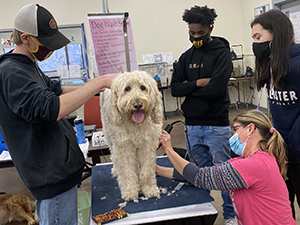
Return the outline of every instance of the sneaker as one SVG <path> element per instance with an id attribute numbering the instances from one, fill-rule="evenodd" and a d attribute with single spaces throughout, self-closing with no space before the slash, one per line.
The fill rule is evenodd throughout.
<path id="1" fill-rule="evenodd" d="M 234 218 L 224 219 L 224 225 L 238 225 L 238 222 L 235 216 Z"/>

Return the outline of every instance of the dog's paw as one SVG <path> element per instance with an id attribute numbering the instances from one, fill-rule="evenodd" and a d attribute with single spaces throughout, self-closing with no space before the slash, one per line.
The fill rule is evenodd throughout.
<path id="1" fill-rule="evenodd" d="M 160 192 L 159 188 L 155 185 L 153 186 L 143 186 L 141 189 L 141 190 L 145 197 L 149 198 L 156 197 L 160 197 Z"/>
<path id="2" fill-rule="evenodd" d="M 131 189 L 132 190 L 122 191 L 122 199 L 123 199 L 127 202 L 131 201 L 135 201 L 138 200 L 138 191 L 135 191 Z"/>
<path id="3" fill-rule="evenodd" d="M 36 218 L 32 221 L 28 222 L 28 225 L 39 225 L 39 220 L 40 219 Z"/>

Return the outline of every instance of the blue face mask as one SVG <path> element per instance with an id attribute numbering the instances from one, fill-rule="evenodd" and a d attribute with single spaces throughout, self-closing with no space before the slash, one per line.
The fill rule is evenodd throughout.
<path id="1" fill-rule="evenodd" d="M 230 145 L 230 146 L 232 150 L 236 155 L 243 156 L 243 152 L 246 146 L 246 143 L 249 138 L 249 137 L 247 138 L 245 142 L 241 142 L 239 139 L 239 134 L 245 130 L 248 126 L 248 124 L 243 130 L 238 133 L 236 133 L 229 139 Z"/>

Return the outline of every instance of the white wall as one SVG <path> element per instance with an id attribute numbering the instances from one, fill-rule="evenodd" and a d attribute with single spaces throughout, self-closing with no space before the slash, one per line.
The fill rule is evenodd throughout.
<path id="1" fill-rule="evenodd" d="M 138 61 L 141 63 L 143 54 L 162 52 L 173 52 L 174 59 L 177 59 L 181 54 L 185 46 L 190 45 L 188 33 L 187 24 L 182 20 L 182 16 L 185 9 L 189 9 L 195 5 L 207 5 L 208 7 L 215 8 L 218 15 L 216 19 L 213 35 L 220 35 L 225 37 L 232 43 L 240 43 L 242 39 L 242 33 L 239 31 L 242 25 L 240 19 L 237 20 L 231 16 L 233 11 L 239 19 L 241 16 L 241 0 L 213 0 L 209 1 L 199 0 L 198 1 L 188 0 L 183 1 L 181 0 L 135 0 L 128 1 L 120 0 L 115 0 L 113 1 L 109 1 L 109 8 L 110 12 L 121 12 L 126 11 L 130 12 L 132 23 Z M 237 28 L 235 32 L 228 28 L 228 24 L 233 24 L 233 26 Z"/>
<path id="2" fill-rule="evenodd" d="M 111 13 L 128 11 L 132 22 L 138 62 L 141 63 L 143 54 L 159 52 L 173 52 L 175 58 L 179 57 L 182 52 L 183 47 L 190 44 L 188 37 L 187 27 L 186 23 L 182 21 L 182 15 L 185 9 L 189 8 L 195 5 L 206 5 L 216 9 L 218 16 L 216 20 L 215 27 L 212 35 L 220 35 L 225 37 L 233 44 L 239 44 L 242 39 L 242 33 L 240 32 L 242 27 L 241 20 L 241 0 L 212 0 L 208 2 L 201 0 L 196 1 L 190 0 L 130 0 L 126 1 L 122 0 L 114 0 L 108 1 L 109 9 Z M 39 4 L 49 9 L 56 19 L 59 25 L 75 24 L 84 23 L 86 28 L 86 34 L 88 39 L 88 43 L 91 44 L 90 36 L 87 18 L 87 13 L 102 13 L 102 0 L 91 0 L 87 1 L 75 0 L 54 1 L 40 0 Z M 23 0 L 21 1 L 11 1 L 5 2 L 5 8 L 10 10 L 2 10 L 0 17 L 0 29 L 13 28 L 13 21 L 16 14 L 23 5 L 33 2 L 29 0 Z M 229 24 L 233 25 L 229 30 Z"/>
<path id="3" fill-rule="evenodd" d="M 108 0 L 109 11 L 112 13 L 128 11 L 131 18 L 132 23 L 138 63 L 142 63 L 142 55 L 160 52 L 173 52 L 174 60 L 180 56 L 185 46 L 190 45 L 187 26 L 182 20 L 182 15 L 185 9 L 188 9 L 195 5 L 206 5 L 211 8 L 215 8 L 218 15 L 212 35 L 226 37 L 231 44 L 243 44 L 246 57 L 245 64 L 254 68 L 251 48 L 252 44 L 250 24 L 254 17 L 254 8 L 267 4 L 271 4 L 271 0 L 225 0 L 212 0 L 208 1 L 200 0 L 196 1 L 192 0 L 128 0 Z M 102 0 L 90 0 L 86 1 L 76 0 L 51 1 L 45 0 L 39 0 L 39 4 L 47 8 L 55 17 L 59 25 L 77 24 L 84 23 L 85 25 L 88 45 L 92 44 L 87 18 L 87 13 L 103 13 Z M 12 28 L 14 18 L 18 11 L 23 5 L 33 2 L 29 0 L 23 0 L 21 1 L 6 1 L 2 6 L 2 12 L 0 15 L 0 29 L 5 29 Z M 262 107 L 267 107 L 263 101 Z"/>

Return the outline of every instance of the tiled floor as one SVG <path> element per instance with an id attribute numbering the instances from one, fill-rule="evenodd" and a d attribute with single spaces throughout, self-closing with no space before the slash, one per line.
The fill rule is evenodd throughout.
<path id="1" fill-rule="evenodd" d="M 0 192 L 17 193 L 24 194 L 32 198 L 34 198 L 23 183 L 16 170 L 13 166 L 9 168 L 4 168 L 0 169 Z M 181 123 L 176 123 L 173 127 L 171 134 L 172 138 L 172 146 L 181 148 L 185 148 L 184 129 L 184 125 Z M 222 201 L 220 191 L 212 191 L 211 194 L 215 200 L 213 203 L 216 208 L 219 212 L 215 225 L 223 225 L 222 208 Z M 168 113 L 168 119 L 164 123 L 164 128 L 168 124 L 178 120 L 184 121 L 184 119 L 180 113 Z M 83 182 L 80 188 L 81 190 L 85 190 L 91 193 L 91 178 L 89 177 Z M 246 110 L 245 108 L 239 108 L 238 112 L 234 107 L 230 111 L 230 121 L 238 114 Z M 296 210 L 297 218 L 297 224 L 300 224 L 300 211 L 298 206 Z M 106 158 L 101 158 L 102 161 L 109 161 L 109 157 L 107 155 Z M 158 155 L 163 155 L 162 150 L 158 150 Z M 14 223 L 14 225 L 18 225 L 22 224 L 22 225 L 27 223 Z"/>

